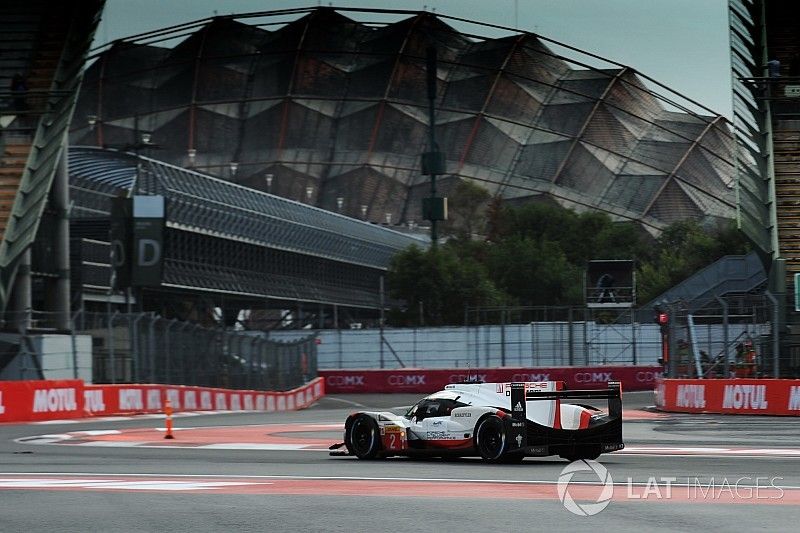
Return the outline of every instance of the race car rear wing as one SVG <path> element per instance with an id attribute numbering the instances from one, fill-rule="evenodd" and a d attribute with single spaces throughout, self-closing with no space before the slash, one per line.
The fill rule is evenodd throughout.
<path id="1" fill-rule="evenodd" d="M 608 382 L 608 388 L 596 390 L 574 390 L 544 391 L 530 390 L 524 392 L 526 401 L 543 400 L 582 399 L 608 399 L 609 416 L 615 418 L 622 417 L 621 382 Z M 513 397 L 515 388 L 512 383 L 512 399 Z M 515 405 L 513 398 L 512 405 Z"/>
<path id="2" fill-rule="evenodd" d="M 526 401 L 557 400 L 555 413 L 556 421 L 560 416 L 560 399 L 608 399 L 609 417 L 619 429 L 619 434 L 617 438 L 620 442 L 622 438 L 621 431 L 622 407 L 620 382 L 608 382 L 608 389 L 594 390 L 562 390 L 554 391 L 526 390 L 525 383 L 510 383 L 510 395 L 511 415 L 508 430 L 510 449 L 524 449 L 528 446 L 526 405 Z"/>

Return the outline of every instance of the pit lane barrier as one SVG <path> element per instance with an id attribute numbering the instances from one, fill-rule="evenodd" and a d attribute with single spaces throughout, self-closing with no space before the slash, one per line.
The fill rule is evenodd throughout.
<path id="1" fill-rule="evenodd" d="M 326 393 L 430 393 L 443 389 L 447 384 L 458 383 L 472 379 L 489 382 L 563 381 L 568 389 L 605 389 L 609 381 L 620 381 L 624 391 L 654 390 L 657 378 L 661 377 L 662 366 L 597 366 L 595 367 L 557 367 L 541 368 L 523 367 L 430 369 L 395 369 L 391 370 L 359 369 L 319 370 L 318 374 L 324 378 Z"/>
<path id="2" fill-rule="evenodd" d="M 324 379 L 318 377 L 302 386 L 286 392 L 241 390 L 188 386 L 141 384 L 94 385 L 75 380 L 0 381 L 0 423 L 69 419 L 97 416 L 164 413 L 168 399 L 173 412 L 190 411 L 251 411 L 274 412 L 299 410 L 307 407 L 326 394 Z"/>
<path id="3" fill-rule="evenodd" d="M 658 409 L 670 412 L 760 415 L 800 416 L 800 380 L 794 379 L 670 379 L 658 378 L 655 390 L 655 402 Z"/>

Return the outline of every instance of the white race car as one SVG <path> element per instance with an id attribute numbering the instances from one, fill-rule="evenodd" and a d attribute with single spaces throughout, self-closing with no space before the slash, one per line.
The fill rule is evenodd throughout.
<path id="1" fill-rule="evenodd" d="M 333 451 L 345 446 L 347 453 L 332 451 L 332 455 L 354 455 L 362 460 L 395 456 L 479 456 L 489 462 L 517 462 L 528 456 L 558 455 L 570 461 L 581 459 L 595 459 L 602 453 L 623 449 L 621 388 L 619 382 L 608 382 L 608 389 L 563 391 L 563 382 L 548 381 L 519 383 L 485 383 L 469 382 L 447 385 L 445 389 L 425 397 L 403 414 L 367 411 L 352 413 L 345 422 L 344 442 L 330 446 Z M 587 405 L 561 403 L 564 399 L 583 400 L 608 399 L 608 413 Z"/>

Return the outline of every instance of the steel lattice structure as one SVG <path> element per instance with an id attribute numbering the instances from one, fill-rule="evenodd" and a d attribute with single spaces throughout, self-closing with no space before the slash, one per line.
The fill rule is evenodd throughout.
<path id="1" fill-rule="evenodd" d="M 135 126 L 147 128 L 163 149 L 159 157 L 178 166 L 193 167 L 248 186 L 299 200 L 307 190 L 316 206 L 372 221 L 419 222 L 421 198 L 426 195 L 426 178 L 419 173 L 419 156 L 426 148 L 425 49 L 435 43 L 439 55 L 436 135 L 448 160 L 444 189 L 461 179 L 475 180 L 495 195 L 518 200 L 548 198 L 578 210 L 599 209 L 619 219 L 636 220 L 654 234 L 667 224 L 681 219 L 733 218 L 735 210 L 731 129 L 725 119 L 699 107 L 630 68 L 535 35 L 423 12 L 326 8 L 311 8 L 216 17 L 120 41 L 99 53 L 86 75 L 76 116 L 94 116 L 95 128 L 75 123 L 71 135 L 74 144 L 100 145 L 130 142 Z M 477 28 L 475 34 L 458 31 L 455 25 Z M 161 45 L 162 41 L 181 39 L 172 49 Z"/>
<path id="2" fill-rule="evenodd" d="M 163 288 L 222 294 L 234 297 L 306 302 L 356 307 L 375 308 L 379 305 L 379 280 L 395 253 L 413 244 L 426 247 L 426 241 L 388 228 L 357 220 L 148 158 L 111 150 L 78 147 L 70 149 L 69 168 L 76 237 L 84 237 L 75 253 L 81 260 L 79 285 L 101 290 L 109 286 L 108 224 L 111 198 L 131 193 L 164 195 L 168 203 L 166 226 Z"/>

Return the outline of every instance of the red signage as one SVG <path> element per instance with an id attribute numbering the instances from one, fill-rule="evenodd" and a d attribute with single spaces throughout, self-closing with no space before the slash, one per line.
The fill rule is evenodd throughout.
<path id="1" fill-rule="evenodd" d="M 800 415 L 800 380 L 766 379 L 659 379 L 656 388 L 656 406 L 665 411 L 695 413 L 786 415 L 796 416 Z"/>
<path id="2" fill-rule="evenodd" d="M 83 382 L 79 380 L 49 380 L 47 381 L 6 381 L 0 382 L 0 421 L 66 419 L 84 416 L 83 407 Z"/>
<path id="3" fill-rule="evenodd" d="M 81 380 L 49 381 L 0 381 L 0 422 L 65 419 L 94 416 L 157 413 L 163 412 L 168 400 L 173 412 L 188 411 L 281 411 L 301 409 L 308 406 L 326 394 L 323 378 L 318 378 L 301 387 L 285 392 L 248 391 L 171 385 L 85 385 Z"/>
<path id="4" fill-rule="evenodd" d="M 443 389 L 445 385 L 472 379 L 487 382 L 564 381 L 568 389 L 604 389 L 609 381 L 622 381 L 623 390 L 653 390 L 656 378 L 661 377 L 661 366 L 605 366 L 599 367 L 513 368 L 512 367 L 473 369 L 469 370 L 462 368 L 452 369 L 346 370 L 325 370 L 318 373 L 325 379 L 326 391 L 330 393 L 402 393 L 429 393 Z"/>

